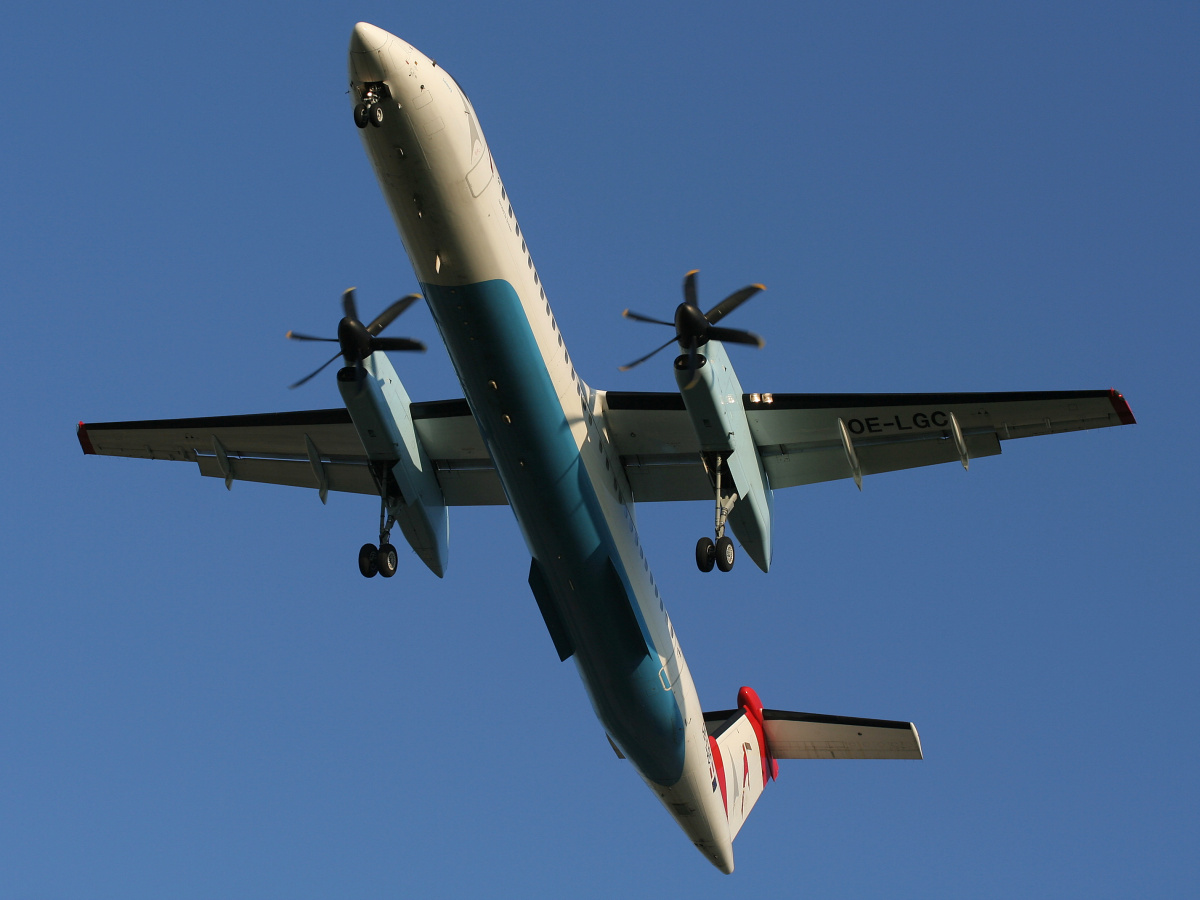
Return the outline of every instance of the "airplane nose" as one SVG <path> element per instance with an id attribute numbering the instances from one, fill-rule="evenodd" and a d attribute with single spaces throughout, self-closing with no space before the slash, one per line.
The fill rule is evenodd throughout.
<path id="1" fill-rule="evenodd" d="M 380 82 L 386 79 L 386 52 L 382 52 L 392 37 L 389 32 L 365 22 L 359 22 L 354 26 L 349 47 L 349 67 L 351 80 L 356 83 Z"/>
<path id="2" fill-rule="evenodd" d="M 391 36 L 387 31 L 365 22 L 359 22 L 354 27 L 350 43 L 350 53 L 368 53 L 381 49 Z"/>

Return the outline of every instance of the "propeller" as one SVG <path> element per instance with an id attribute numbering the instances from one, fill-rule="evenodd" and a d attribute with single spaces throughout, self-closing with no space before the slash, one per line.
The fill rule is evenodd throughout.
<path id="1" fill-rule="evenodd" d="M 408 338 L 378 338 L 379 333 L 417 301 L 421 299 L 421 294 L 410 294 L 393 303 L 367 325 L 363 325 L 358 315 L 355 297 L 355 288 L 349 288 L 343 293 L 342 302 L 344 316 L 338 324 L 338 338 L 324 338 L 288 331 L 285 337 L 295 340 L 317 342 L 334 342 L 340 345 L 340 351 L 310 374 L 290 386 L 292 390 L 306 383 L 322 371 L 340 355 L 348 365 L 361 366 L 363 360 L 372 353 L 378 351 L 426 351 L 424 343 Z"/>
<path id="2" fill-rule="evenodd" d="M 686 273 L 683 284 L 684 300 L 676 309 L 673 323 L 642 315 L 627 309 L 621 315 L 632 320 L 671 327 L 675 329 L 675 335 L 663 344 L 644 356 L 619 368 L 620 371 L 627 371 L 646 361 L 675 341 L 687 355 L 689 379 L 685 389 L 693 387 L 699 379 L 698 349 L 710 340 L 750 345 L 760 348 L 765 344 L 760 336 L 748 331 L 716 327 L 716 323 L 766 287 L 759 284 L 747 286 L 731 294 L 706 313 L 702 313 L 697 302 L 697 269 Z"/>

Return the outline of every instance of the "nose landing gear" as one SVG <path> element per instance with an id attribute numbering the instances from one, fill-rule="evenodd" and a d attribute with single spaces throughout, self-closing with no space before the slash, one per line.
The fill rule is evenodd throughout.
<path id="1" fill-rule="evenodd" d="M 716 505 L 715 524 L 716 541 L 706 536 L 699 539 L 696 546 L 696 560 L 699 570 L 706 573 L 712 571 L 714 565 L 722 572 L 731 572 L 735 559 L 735 549 L 732 539 L 725 534 L 725 527 L 729 513 L 737 499 L 737 493 L 724 494 L 722 490 L 722 470 L 723 458 L 718 454 L 711 468 L 715 473 L 715 501 Z"/>
<path id="2" fill-rule="evenodd" d="M 385 98 L 386 89 L 384 85 L 367 85 L 361 102 L 355 106 L 353 116 L 356 126 L 361 129 L 369 124 L 375 127 L 381 127 L 385 119 L 385 111 L 381 101 Z"/>

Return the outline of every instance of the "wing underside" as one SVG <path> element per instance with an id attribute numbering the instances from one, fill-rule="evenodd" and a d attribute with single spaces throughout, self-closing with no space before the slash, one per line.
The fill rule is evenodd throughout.
<path id="1" fill-rule="evenodd" d="M 1000 454 L 1003 440 L 1128 424 L 1135 421 L 1126 401 L 1114 390 L 1092 391 L 916 394 L 749 394 L 742 396 L 750 427 L 772 489 L 854 477 L 847 439 L 863 476 L 962 459 L 953 424 L 958 423 L 968 459 Z M 679 393 L 627 393 L 609 392 L 604 396 L 605 418 L 624 464 L 636 500 L 711 500 L 712 489 L 699 458 L 699 446 Z"/>
<path id="2" fill-rule="evenodd" d="M 854 477 L 847 441 L 863 476 L 963 459 L 953 425 L 957 423 L 967 459 L 999 454 L 1003 440 L 1134 423 L 1125 399 L 1115 391 L 932 394 L 746 394 L 743 400 L 751 430 L 772 489 Z M 78 436 L 85 453 L 194 462 L 204 476 L 287 485 L 377 495 L 377 482 L 348 412 L 344 408 L 251 415 L 79 424 Z M 711 500 L 712 489 L 700 459 L 698 442 L 679 393 L 601 393 L 603 416 L 637 501 Z M 506 504 L 507 500 L 488 451 L 465 399 L 411 404 L 414 425 L 449 506 Z"/>
<path id="3" fill-rule="evenodd" d="M 324 484 L 329 490 L 374 495 L 380 491 L 349 413 L 343 408 L 253 415 L 79 424 L 78 435 L 84 453 L 195 462 L 202 475 L 234 481 L 253 481 L 319 489 Z M 465 400 L 411 404 L 414 424 L 449 505 L 493 505 L 507 502 L 489 455 Z"/>

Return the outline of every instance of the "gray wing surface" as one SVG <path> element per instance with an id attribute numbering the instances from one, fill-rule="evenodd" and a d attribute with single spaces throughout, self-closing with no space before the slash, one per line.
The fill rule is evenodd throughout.
<path id="1" fill-rule="evenodd" d="M 863 476 L 960 460 L 950 416 L 959 424 L 969 459 L 1000 454 L 1004 440 L 1129 424 L 1136 422 L 1125 399 L 1113 389 L 1088 391 L 900 394 L 743 394 L 750 429 L 773 489 L 854 477 L 837 420 L 844 422 Z M 679 393 L 607 393 L 603 399 L 610 435 L 619 452 L 637 501 L 712 500 L 712 490 L 699 458 L 699 446 Z"/>
<path id="2" fill-rule="evenodd" d="M 838 421 L 845 425 L 863 476 L 960 460 L 950 419 L 958 423 L 970 459 L 1000 454 L 1003 440 L 1135 423 L 1126 400 L 1114 390 L 1091 391 L 921 394 L 745 394 L 743 400 L 751 432 L 773 489 L 853 477 Z M 204 476 L 241 480 L 377 495 L 378 486 L 347 410 L 343 408 L 250 415 L 78 424 L 78 436 L 84 453 L 195 462 Z M 602 393 L 604 419 L 637 501 L 712 500 L 712 490 L 700 460 L 698 443 L 679 393 Z M 507 502 L 495 468 L 465 399 L 411 404 L 416 433 L 433 465 L 448 505 L 493 505 Z"/>
<path id="3" fill-rule="evenodd" d="M 378 486 L 347 410 L 333 409 L 232 416 L 79 424 L 77 433 L 84 452 L 93 454 L 194 462 L 202 475 L 234 481 L 251 481 L 320 489 L 323 479 L 329 490 L 378 495 Z M 507 502 L 489 455 L 465 400 L 411 404 L 414 424 L 449 505 L 489 505 Z"/>

